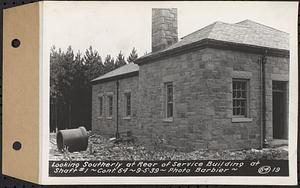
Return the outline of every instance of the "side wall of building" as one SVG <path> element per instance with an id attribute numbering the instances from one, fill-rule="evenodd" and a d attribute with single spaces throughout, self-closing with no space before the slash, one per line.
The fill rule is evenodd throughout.
<path id="1" fill-rule="evenodd" d="M 92 130 L 102 135 L 109 137 L 115 136 L 117 127 L 116 128 L 117 122 L 117 86 L 116 81 L 109 81 L 93 85 L 92 90 Z M 129 130 L 135 129 L 137 122 L 137 113 L 138 79 L 138 75 L 133 77 L 124 78 L 119 80 L 119 105 L 118 103 L 119 110 L 118 114 L 119 120 L 119 131 L 124 133 Z M 125 96 L 126 92 L 131 94 L 131 116 L 126 118 L 125 111 Z M 113 96 L 113 110 L 112 117 L 108 117 L 108 96 Z M 102 96 L 103 102 L 103 114 L 104 115 L 100 116 L 100 102 L 98 98 Z"/>
<path id="2" fill-rule="evenodd" d="M 260 147 L 262 138 L 261 121 L 261 71 L 260 66 L 262 55 L 228 50 L 212 49 L 209 48 L 171 57 L 151 63 L 140 66 L 139 91 L 140 96 L 139 107 L 139 116 L 137 134 L 143 135 L 145 144 L 154 146 L 158 143 L 165 143 L 166 146 L 182 150 L 207 149 L 229 149 L 256 148 Z M 272 139 L 271 131 L 272 127 L 272 96 L 272 83 L 271 76 L 278 72 L 286 75 L 288 70 L 287 58 L 268 57 L 268 62 L 266 66 L 267 124 L 267 135 L 269 139 Z M 232 81 L 233 78 L 249 80 L 248 114 L 246 118 L 239 119 L 233 118 Z M 173 121 L 169 121 L 165 119 L 165 83 L 172 82 L 174 87 L 174 114 Z"/>

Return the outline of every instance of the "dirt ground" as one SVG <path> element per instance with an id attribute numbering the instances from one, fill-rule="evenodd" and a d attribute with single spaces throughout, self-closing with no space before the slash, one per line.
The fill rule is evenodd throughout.
<path id="1" fill-rule="evenodd" d="M 75 152 L 72 153 L 68 152 L 61 153 L 57 148 L 56 143 L 56 134 L 51 133 L 50 136 L 50 155 L 49 160 L 53 160 L 57 161 L 64 160 L 70 160 L 74 161 L 79 160 L 99 160 L 103 161 L 108 160 L 241 160 L 264 159 L 271 160 L 288 159 L 288 146 L 282 146 L 274 148 L 265 148 L 261 150 L 253 149 L 237 151 L 217 151 L 199 150 L 187 153 L 185 152 L 173 151 L 151 150 L 147 149 L 143 146 L 131 143 L 121 143 L 117 144 L 99 135 L 91 135 L 89 139 L 89 145 L 87 151 Z"/>

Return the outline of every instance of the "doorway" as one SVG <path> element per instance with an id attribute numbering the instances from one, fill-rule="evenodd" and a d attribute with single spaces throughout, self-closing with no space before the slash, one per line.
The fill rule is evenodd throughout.
<path id="1" fill-rule="evenodd" d="M 288 139 L 288 135 L 287 116 L 287 89 L 287 82 L 281 81 L 272 81 L 272 100 L 273 108 L 272 106 L 273 118 L 273 139 Z"/>

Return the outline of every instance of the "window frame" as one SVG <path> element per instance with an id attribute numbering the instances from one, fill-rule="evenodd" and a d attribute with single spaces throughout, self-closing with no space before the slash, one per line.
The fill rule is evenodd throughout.
<path id="1" fill-rule="evenodd" d="M 132 115 L 132 99 L 131 92 L 124 92 L 124 117 L 126 118 L 130 118 Z M 129 105 L 130 103 L 129 108 L 130 106 L 129 112 L 130 112 L 128 115 L 128 97 L 127 99 L 128 95 L 130 97 L 130 101 Z"/>
<path id="2" fill-rule="evenodd" d="M 249 88 L 250 83 L 250 79 L 238 78 L 233 78 L 232 81 L 232 113 L 232 117 L 237 119 L 248 118 L 250 117 L 250 86 Z M 243 115 L 235 115 L 234 112 L 234 101 L 237 100 L 241 100 L 239 101 L 243 100 L 239 98 L 234 98 L 234 92 L 237 90 L 234 90 L 234 82 L 244 82 L 245 84 L 245 96 L 246 98 L 244 100 L 246 104 L 245 105 L 245 114 Z M 241 89 L 240 90 L 241 92 Z"/>
<path id="3" fill-rule="evenodd" d="M 104 104 L 103 106 L 104 102 L 104 98 L 103 95 L 99 95 L 98 98 L 99 106 L 98 110 L 99 110 L 98 116 L 101 117 L 105 116 L 104 115 Z"/>
<path id="4" fill-rule="evenodd" d="M 174 86 L 173 82 L 166 82 L 164 85 L 165 95 L 164 106 L 165 108 L 164 117 L 166 121 L 173 121 L 174 115 Z M 170 85 L 172 88 L 172 99 L 171 101 L 167 101 L 169 100 L 169 91 L 168 89 Z M 172 105 L 172 114 L 170 117 L 169 114 L 169 105 Z"/>
<path id="5" fill-rule="evenodd" d="M 114 95 L 110 94 L 108 95 L 107 96 L 107 100 L 108 98 L 107 103 L 107 118 L 110 119 L 112 118 L 113 114 L 113 96 Z M 111 105 L 110 103 L 111 101 Z"/>

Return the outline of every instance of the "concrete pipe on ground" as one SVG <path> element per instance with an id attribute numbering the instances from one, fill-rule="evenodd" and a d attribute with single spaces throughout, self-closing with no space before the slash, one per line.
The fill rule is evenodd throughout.
<path id="1" fill-rule="evenodd" d="M 60 151 L 61 151 L 66 148 L 67 148 L 69 152 L 82 151 L 83 151 L 87 150 L 88 144 L 88 135 L 86 130 L 84 127 L 80 127 L 76 129 L 61 130 L 57 132 L 57 146 Z"/>

